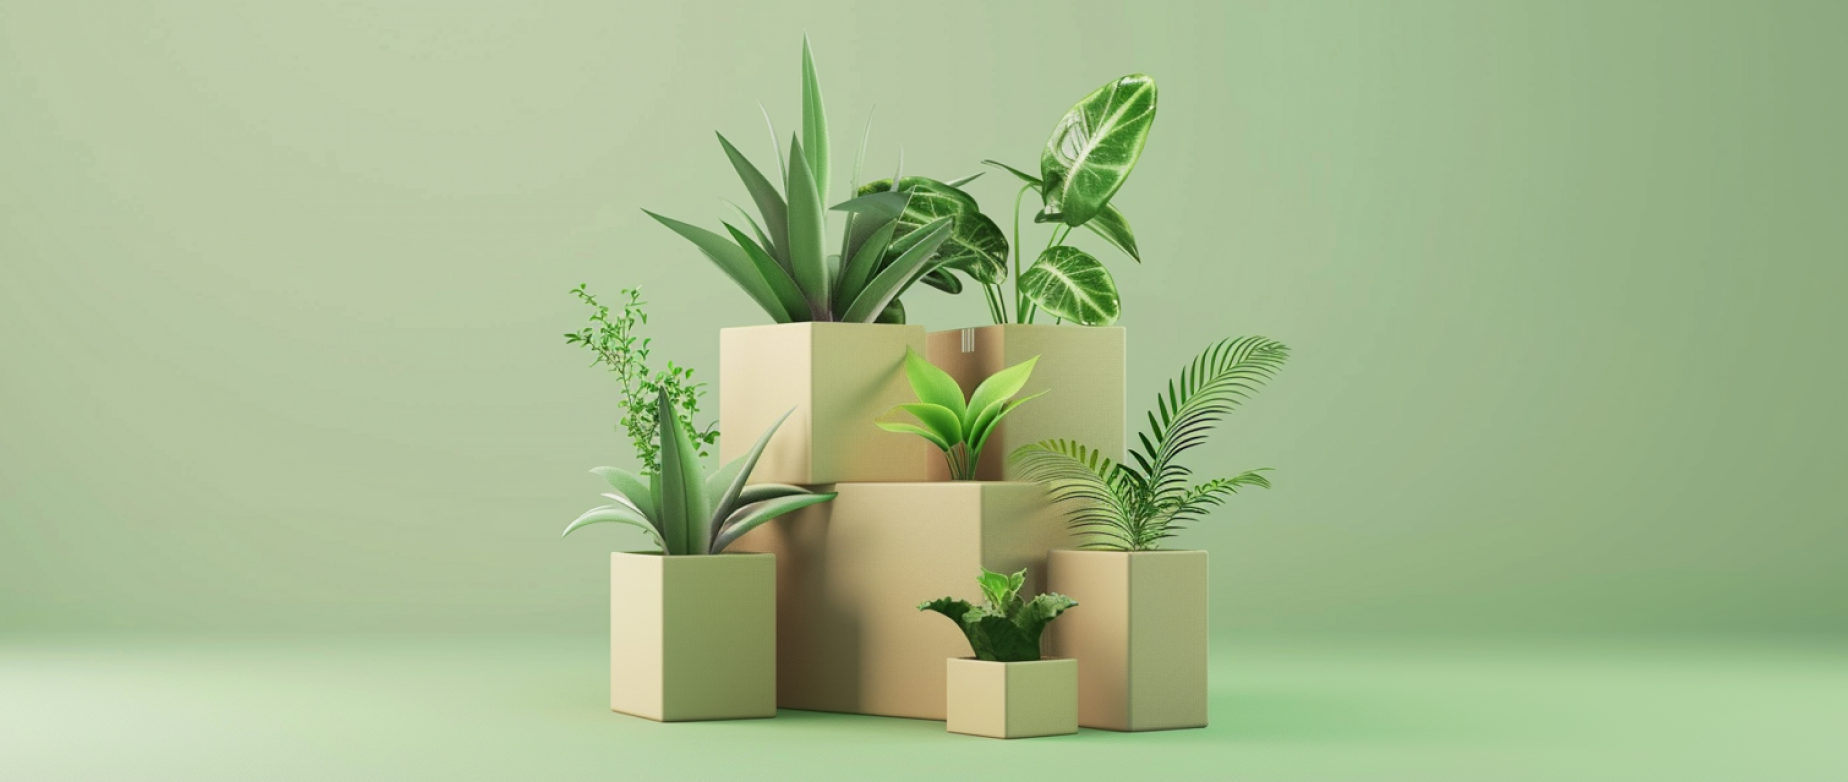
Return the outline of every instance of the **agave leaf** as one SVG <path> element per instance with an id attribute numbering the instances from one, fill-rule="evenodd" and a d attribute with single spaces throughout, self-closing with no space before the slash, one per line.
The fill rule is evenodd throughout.
<path id="1" fill-rule="evenodd" d="M 1044 210 L 1035 218 L 1037 222 L 1061 221 L 1073 227 L 1085 224 L 1101 211 L 1125 180 L 1140 156 L 1157 110 L 1157 90 L 1153 78 L 1143 74 L 1132 74 L 1111 82 L 1082 99 L 1058 122 L 1042 153 L 1041 173 Z"/>
<path id="2" fill-rule="evenodd" d="M 724 464 L 717 470 L 707 475 L 704 481 L 705 491 L 711 506 L 707 511 L 708 515 L 714 515 L 718 504 L 717 500 L 721 499 L 742 470 L 744 466 L 743 457 L 738 457 Z"/>
<path id="3" fill-rule="evenodd" d="M 798 486 L 774 483 L 747 484 L 738 496 L 737 505 L 742 506 L 780 497 L 798 494 L 808 494 L 809 490 Z"/>
<path id="4" fill-rule="evenodd" d="M 801 291 L 785 270 L 755 241 L 728 223 L 722 223 L 753 263 L 780 304 L 788 314 L 791 321 L 800 322 L 812 320 L 811 310 Z"/>
<path id="5" fill-rule="evenodd" d="M 1141 261 L 1133 232 L 1127 219 L 1115 205 L 1106 203 L 1094 218 L 1086 222 L 1084 226 L 1139 262 Z M 1024 182 L 1033 186 L 1037 191 L 1043 187 L 1042 180 L 1038 177 L 994 160 L 984 160 L 983 163 L 1006 170 Z"/>
<path id="6" fill-rule="evenodd" d="M 952 185 L 923 177 L 905 177 L 899 181 L 899 191 L 912 194 L 900 219 L 900 237 L 941 217 L 953 218 L 953 232 L 939 253 L 939 259 L 945 267 L 959 269 L 983 284 L 999 284 L 1007 275 L 1008 244 L 1004 231 L 982 212 L 973 197 Z M 893 180 L 885 179 L 863 185 L 858 191 L 863 195 L 891 191 Z"/>
<path id="7" fill-rule="evenodd" d="M 646 516 L 651 519 L 655 518 L 654 499 L 646 482 L 632 473 L 618 468 L 604 466 L 591 469 L 591 472 L 601 477 L 613 488 L 622 494 Z"/>
<path id="8" fill-rule="evenodd" d="M 918 230 L 921 238 L 901 255 L 873 278 L 840 319 L 846 322 L 869 322 L 880 313 L 921 275 L 929 269 L 935 253 L 949 235 L 951 222 L 947 217 Z"/>
<path id="9" fill-rule="evenodd" d="M 901 409 L 917 418 L 921 425 L 935 433 L 943 441 L 953 444 L 963 442 L 964 436 L 959 418 L 952 410 L 939 405 L 920 402 L 900 404 L 896 409 Z"/>
<path id="10" fill-rule="evenodd" d="M 739 498 L 765 448 L 782 423 L 796 410 L 792 407 L 781 416 L 763 433 L 750 450 L 736 461 L 739 467 L 722 496 L 713 502 L 708 523 L 708 537 L 705 541 L 707 553 L 718 553 L 722 548 L 717 542 L 722 526 L 735 510 Z"/>
<path id="11" fill-rule="evenodd" d="M 723 528 L 715 538 L 710 553 L 719 554 L 738 538 L 764 523 L 796 510 L 832 500 L 838 495 L 833 492 L 829 492 L 779 497 L 761 501 L 741 507 L 725 521 Z"/>
<path id="12" fill-rule="evenodd" d="M 818 321 L 830 313 L 830 283 L 823 241 L 825 230 L 824 210 L 817 183 L 805 159 L 802 143 L 792 137 L 789 166 L 789 221 L 790 261 L 793 268 L 793 276 Z"/>
<path id="13" fill-rule="evenodd" d="M 710 260 L 729 276 L 774 319 L 781 323 L 791 322 L 791 316 L 778 300 L 767 282 L 743 248 L 710 231 L 645 210 L 643 211 L 651 217 L 695 244 Z"/>
<path id="14" fill-rule="evenodd" d="M 886 431 L 903 434 L 914 434 L 924 438 L 943 451 L 948 451 L 955 447 L 953 443 L 945 441 L 934 431 L 913 424 L 902 422 L 896 422 L 874 421 L 875 425 Z"/>
<path id="15" fill-rule="evenodd" d="M 976 173 L 953 180 L 948 181 L 944 184 L 957 188 L 960 188 L 969 183 L 982 176 L 985 172 L 977 171 Z"/>
<path id="16" fill-rule="evenodd" d="M 611 505 L 595 508 L 583 514 L 566 527 L 561 537 L 568 535 L 576 529 L 592 524 L 601 523 L 618 523 L 638 527 L 648 532 L 651 538 L 666 551 L 660 532 L 650 521 L 626 506 Z"/>
<path id="17" fill-rule="evenodd" d="M 794 273 L 789 265 L 788 244 L 788 216 L 787 205 L 773 184 L 740 152 L 721 134 L 717 134 L 718 139 L 737 173 L 750 193 L 761 214 L 769 236 L 768 251 L 784 269 L 785 273 Z"/>
<path id="18" fill-rule="evenodd" d="M 948 409 L 960 420 L 965 419 L 967 407 L 961 387 L 947 372 L 931 363 L 922 355 L 908 347 L 904 363 L 907 379 L 919 401 Z M 965 426 L 959 426 L 956 431 L 965 431 Z M 951 442 L 961 441 L 960 436 Z"/>
<path id="19" fill-rule="evenodd" d="M 678 555 L 695 554 L 705 551 L 708 538 L 706 511 L 709 507 L 704 488 L 703 470 L 685 429 L 680 423 L 668 396 L 664 390 L 658 393 L 657 418 L 661 441 L 659 506 L 662 535 L 667 544 L 665 553 Z"/>
<path id="20" fill-rule="evenodd" d="M 857 251 L 843 267 L 841 277 L 837 286 L 835 304 L 837 310 L 843 310 L 863 291 L 866 284 L 876 272 L 898 226 L 896 219 L 887 219 L 882 226 L 865 238 Z M 870 217 L 865 221 L 871 223 Z"/>
<path id="21" fill-rule="evenodd" d="M 1120 302 L 1115 284 L 1109 273 L 1095 257 L 1070 246 L 1058 245 L 1047 249 L 1021 276 L 1019 284 L 1022 293 L 1046 312 L 1060 318 L 1085 325 L 1110 325 L 1120 317 Z"/>
<path id="22" fill-rule="evenodd" d="M 910 193 L 894 193 L 888 192 L 860 196 L 832 207 L 833 210 L 848 212 L 849 222 L 846 242 L 842 248 L 842 258 L 847 259 L 855 258 L 870 238 L 887 224 L 901 216 L 910 197 Z"/>
<path id="23" fill-rule="evenodd" d="M 1019 393 L 1025 386 L 1039 357 L 1037 355 L 1020 363 L 997 372 L 981 382 L 971 396 L 964 412 L 965 428 L 973 428 L 978 416 L 982 415 L 989 407 L 997 405 Z"/>
<path id="24" fill-rule="evenodd" d="M 825 204 L 828 186 L 830 146 L 823 102 L 808 40 L 805 35 L 803 44 L 802 131 L 802 142 L 806 152 L 805 156 L 815 181 L 820 199 Z"/>

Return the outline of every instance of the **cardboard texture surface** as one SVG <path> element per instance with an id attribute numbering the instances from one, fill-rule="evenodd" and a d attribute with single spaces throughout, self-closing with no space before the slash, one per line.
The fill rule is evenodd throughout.
<path id="1" fill-rule="evenodd" d="M 709 556 L 680 556 L 611 552 L 611 708 L 615 711 L 658 721 L 680 721 L 775 717 L 775 558 L 767 554 L 725 554 Z"/>
<path id="2" fill-rule="evenodd" d="M 1078 661 L 1070 659 L 1047 659 L 1023 662 L 993 662 L 966 658 L 950 658 L 946 665 L 947 699 L 946 731 L 950 732 L 1004 739 L 1074 734 L 1078 730 L 1077 699 Z"/>
<path id="3" fill-rule="evenodd" d="M 979 602 L 979 567 L 1005 572 L 1029 568 L 1028 593 L 1041 591 L 1047 550 L 1074 544 L 1062 515 L 1048 505 L 1044 489 L 1033 483 L 925 482 L 921 483 L 840 483 L 823 489 L 840 492 L 835 500 L 785 516 L 743 536 L 731 550 L 774 552 L 777 556 L 777 696 L 780 707 L 940 720 L 945 718 L 944 660 L 972 653 L 959 627 L 940 614 L 917 611 L 917 604 L 948 595 Z"/>
<path id="4" fill-rule="evenodd" d="M 923 352 L 927 346 L 922 326 L 834 323 L 791 323 L 720 330 L 720 462 L 744 455 L 767 428 L 792 407 L 795 411 L 770 441 L 753 474 L 753 481 L 810 485 L 843 481 L 913 481 L 927 479 L 925 457 L 930 444 L 917 437 L 883 431 L 872 423 L 891 408 L 914 399 L 902 366 L 907 347 Z"/>
<path id="5" fill-rule="evenodd" d="M 979 480 L 1018 480 L 1020 476 L 1006 458 L 1018 446 L 1047 439 L 1073 439 L 1092 447 L 1116 461 L 1125 457 L 1125 332 L 1123 328 L 1009 324 L 931 333 L 928 337 L 930 361 L 954 377 L 966 395 L 993 373 L 1036 356 L 1041 357 L 1021 395 L 1049 392 L 1015 409 L 1002 421 L 985 447 L 976 475 Z M 931 481 L 948 479 L 948 471 L 939 452 L 931 451 L 928 466 Z"/>
<path id="6" fill-rule="evenodd" d="M 1050 624 L 1046 633 L 1051 654 L 1083 660 L 1079 673 L 1079 722 L 1083 727 L 1127 731 L 1204 727 L 1207 723 L 1208 595 L 1208 557 L 1205 551 L 1164 551 L 1138 552 L 1056 550 L 1049 553 L 1047 588 L 1077 600 L 1080 605 Z"/>

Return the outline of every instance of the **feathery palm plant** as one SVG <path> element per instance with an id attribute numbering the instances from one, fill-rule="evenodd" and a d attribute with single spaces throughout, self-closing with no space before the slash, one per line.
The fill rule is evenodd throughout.
<path id="1" fill-rule="evenodd" d="M 1204 443 L 1210 429 L 1280 370 L 1288 356 L 1288 346 L 1267 338 L 1255 336 L 1220 340 L 1194 359 L 1158 398 L 1157 409 L 1148 413 L 1149 430 L 1139 436 L 1139 446 L 1129 449 L 1130 462 L 1115 462 L 1087 445 L 1067 440 L 1048 440 L 1023 446 L 1011 454 L 1028 478 L 1048 485 L 1056 500 L 1067 504 L 1068 521 L 1075 530 L 1090 536 L 1084 547 L 1128 551 L 1151 550 L 1243 487 L 1271 487 L 1262 469 L 1191 485 L 1192 471 L 1178 462 L 1181 454 Z"/>

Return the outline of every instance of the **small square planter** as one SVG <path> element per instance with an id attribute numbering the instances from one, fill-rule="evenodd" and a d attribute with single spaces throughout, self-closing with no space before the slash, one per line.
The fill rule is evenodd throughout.
<path id="1" fill-rule="evenodd" d="M 703 556 L 665 556 L 649 553 L 611 553 L 611 707 L 613 711 L 663 722 L 775 717 L 775 557 L 769 554 L 726 554 Z"/>
<path id="2" fill-rule="evenodd" d="M 915 481 L 927 479 L 927 442 L 914 436 L 887 432 L 872 424 L 895 405 L 914 400 L 902 367 L 907 348 L 925 351 L 925 332 L 922 326 L 844 323 L 794 323 L 722 329 L 720 333 L 720 463 L 746 454 L 763 431 L 793 407 L 795 411 L 771 439 L 752 476 L 755 481 L 810 485 L 838 482 Z"/>
<path id="3" fill-rule="evenodd" d="M 946 728 L 948 732 L 1005 739 L 1074 734 L 1078 730 L 1077 686 L 1080 667 L 1077 660 L 1048 658 L 1036 661 L 996 662 L 965 658 L 950 658 L 947 663 L 947 713 Z"/>
<path id="4" fill-rule="evenodd" d="M 1050 654 L 1083 660 L 1079 678 L 1079 722 L 1083 727 L 1125 731 L 1138 731 L 1203 727 L 1207 725 L 1208 605 L 1208 557 L 1205 551 L 1163 551 L 1141 552 L 1055 550 L 1049 553 L 1047 589 L 1076 599 L 1084 608 L 1066 614 L 1046 628 Z"/>
<path id="5" fill-rule="evenodd" d="M 975 476 L 979 480 L 1022 480 L 1007 458 L 1019 446 L 1054 438 L 1078 440 L 1117 461 L 1125 457 L 1125 330 L 1120 327 L 1089 327 L 1057 325 L 1008 324 L 930 333 L 928 359 L 954 377 L 967 395 L 984 379 L 1000 370 L 1036 356 L 1040 357 L 1021 396 L 1050 392 L 1018 408 L 1000 423 L 986 445 Z M 932 481 L 948 479 L 947 467 L 934 451 L 928 464 Z"/>
<path id="6" fill-rule="evenodd" d="M 973 577 L 983 566 L 998 573 L 1029 569 L 1028 594 L 1041 591 L 1047 550 L 1075 544 L 1063 517 L 1048 502 L 1044 488 L 1032 483 L 922 482 L 914 483 L 840 483 L 827 488 L 839 495 L 831 502 L 800 510 L 744 535 L 729 550 L 775 552 L 777 564 L 777 699 L 786 708 L 940 720 L 945 718 L 944 660 L 970 653 L 961 629 L 938 614 L 917 611 L 920 602 L 948 595 L 970 598 Z"/>

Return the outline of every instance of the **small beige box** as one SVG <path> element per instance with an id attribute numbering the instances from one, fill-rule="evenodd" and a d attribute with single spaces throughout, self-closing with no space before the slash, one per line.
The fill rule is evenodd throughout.
<path id="1" fill-rule="evenodd" d="M 1149 551 L 1143 552 L 1055 550 L 1048 555 L 1048 590 L 1067 595 L 1083 606 L 1047 626 L 1049 653 L 1084 661 L 1079 676 L 1079 721 L 1082 726 L 1128 732 L 1207 726 L 1209 616 L 1208 611 L 1208 557 L 1206 551 Z"/>
<path id="2" fill-rule="evenodd" d="M 955 378 L 967 396 L 980 382 L 1000 370 L 1038 356 L 1039 360 L 1021 396 L 1049 392 L 1017 408 L 1001 421 L 984 448 L 975 476 L 980 480 L 1018 480 L 1023 479 L 1007 458 L 1019 446 L 1048 439 L 1074 439 L 1117 461 L 1125 457 L 1125 330 L 1120 327 L 1090 327 L 1059 325 L 1008 324 L 930 333 L 928 359 Z M 939 453 L 933 451 L 929 465 L 931 480 L 948 479 L 948 470 Z"/>
<path id="3" fill-rule="evenodd" d="M 923 353 L 927 344 L 922 326 L 845 323 L 791 323 L 720 330 L 720 463 L 745 455 L 765 430 L 794 407 L 794 412 L 772 438 L 752 475 L 754 481 L 808 485 L 847 481 L 919 481 L 927 479 L 926 452 L 930 444 L 915 436 L 884 431 L 873 423 L 898 404 L 915 400 L 902 366 L 908 347 Z"/>
<path id="4" fill-rule="evenodd" d="M 946 596 L 980 600 L 976 579 L 982 567 L 999 572 L 1030 571 L 1024 594 L 1042 592 L 1047 550 L 1075 545 L 1064 518 L 1048 501 L 1044 488 L 1032 483 L 922 482 L 918 483 L 840 483 L 825 489 L 839 493 L 833 501 L 803 509 L 748 533 L 732 545 L 732 551 L 765 551 L 777 554 L 777 698 L 784 708 L 941 720 L 945 718 L 944 660 L 971 652 L 961 629 L 940 614 L 916 610 L 920 603 Z"/>
<path id="5" fill-rule="evenodd" d="M 611 710 L 662 722 L 775 717 L 776 711 L 775 556 L 763 553 L 692 556 L 666 556 L 650 553 L 611 552 Z"/>
<path id="6" fill-rule="evenodd" d="M 1049 658 L 1036 661 L 1008 662 L 983 661 L 971 658 L 952 658 L 947 661 L 947 713 L 946 728 L 948 732 L 1007 739 L 1074 734 L 1078 728 L 1077 686 L 1080 667 L 1077 660 Z"/>

